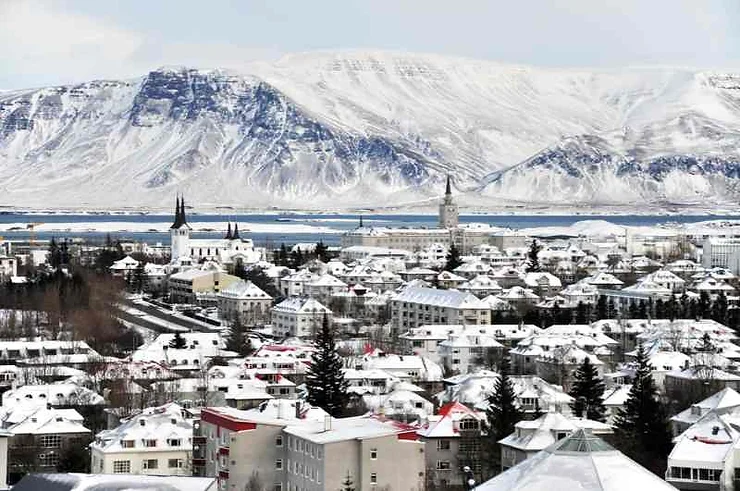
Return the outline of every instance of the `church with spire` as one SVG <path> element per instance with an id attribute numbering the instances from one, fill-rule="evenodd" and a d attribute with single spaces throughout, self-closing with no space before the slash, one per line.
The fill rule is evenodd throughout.
<path id="1" fill-rule="evenodd" d="M 493 229 L 486 224 L 459 224 L 459 208 L 453 197 L 451 176 L 447 175 L 446 179 L 445 192 L 439 205 L 438 224 L 436 228 L 408 228 L 370 227 L 364 223 L 361 215 L 358 227 L 344 234 L 341 239 L 342 248 L 355 247 L 377 247 L 415 251 L 438 245 L 448 247 L 453 243 L 464 253 L 469 253 L 474 246 L 489 242 Z"/>
<path id="2" fill-rule="evenodd" d="M 228 268 L 240 260 L 245 265 L 255 263 L 263 259 L 266 254 L 263 248 L 255 248 L 252 240 L 248 238 L 241 238 L 238 223 L 228 222 L 226 232 L 223 238 L 217 239 L 197 239 L 191 238 L 192 229 L 187 220 L 184 196 L 177 195 L 173 223 L 170 228 L 171 260 L 172 269 L 181 270 L 209 261 Z"/>

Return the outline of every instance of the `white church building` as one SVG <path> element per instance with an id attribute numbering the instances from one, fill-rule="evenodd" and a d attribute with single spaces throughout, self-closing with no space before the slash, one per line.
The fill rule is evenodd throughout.
<path id="1" fill-rule="evenodd" d="M 261 248 L 255 248 L 252 239 L 242 238 L 239 233 L 238 224 L 234 224 L 233 230 L 229 222 L 225 237 L 221 239 L 195 239 L 190 237 L 192 229 L 187 222 L 184 197 L 177 197 L 176 202 L 174 222 L 170 228 L 171 248 L 171 264 L 183 267 L 195 265 L 207 261 L 212 261 L 224 265 L 235 264 L 240 261 L 245 265 L 256 263 L 265 258 L 265 250 Z"/>

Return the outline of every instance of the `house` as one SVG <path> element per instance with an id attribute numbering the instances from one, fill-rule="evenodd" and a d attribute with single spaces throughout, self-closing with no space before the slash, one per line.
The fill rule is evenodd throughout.
<path id="1" fill-rule="evenodd" d="M 709 413 L 713 412 L 720 415 L 731 412 L 740 407 L 740 393 L 731 388 L 726 388 L 701 401 L 693 404 L 685 410 L 671 417 L 670 421 L 674 436 L 678 436 Z"/>
<path id="2" fill-rule="evenodd" d="M 504 350 L 504 345 L 497 341 L 493 335 L 487 333 L 485 329 L 481 329 L 476 326 L 470 326 L 457 333 L 451 333 L 446 340 L 440 342 L 438 346 L 440 362 L 447 368 L 455 373 L 469 373 L 473 367 L 480 366 L 492 365 L 503 358 Z"/>
<path id="3" fill-rule="evenodd" d="M 316 300 L 305 297 L 291 297 L 274 306 L 271 314 L 273 335 L 283 337 L 307 337 L 313 335 L 321 326 L 324 318 L 326 318 L 331 322 L 332 311 Z"/>
<path id="4" fill-rule="evenodd" d="M 466 465 L 479 472 L 481 468 L 480 455 L 480 439 L 485 423 L 485 413 L 473 410 L 458 402 L 451 402 L 442 406 L 436 415 L 430 415 L 422 419 L 421 426 L 416 432 L 425 444 L 425 453 L 427 473 L 427 482 L 431 482 L 443 489 L 447 486 L 454 486 L 463 481 L 462 468 Z"/>
<path id="5" fill-rule="evenodd" d="M 498 442 L 501 448 L 501 468 L 505 470 L 518 464 L 540 452 L 558 441 L 568 437 L 579 429 L 585 429 L 596 435 L 610 434 L 614 432 L 609 425 L 601 422 L 577 417 L 569 417 L 557 412 L 548 412 L 534 420 L 524 420 L 517 423 L 514 432 Z"/>
<path id="6" fill-rule="evenodd" d="M 545 272 L 529 272 L 524 275 L 523 279 L 525 288 L 532 290 L 537 295 L 540 297 L 551 296 L 556 295 L 562 288 L 561 280 L 552 274 Z"/>
<path id="7" fill-rule="evenodd" d="M 272 297 L 250 281 L 240 280 L 234 282 L 217 293 L 219 312 L 219 317 L 223 319 L 233 319 L 238 316 L 240 321 L 248 325 L 261 324 L 266 323 L 270 316 L 270 308 L 272 305 Z"/>
<path id="8" fill-rule="evenodd" d="M 733 489 L 736 476 L 736 448 L 740 440 L 740 432 L 737 428 L 740 422 L 738 410 L 723 414 L 711 411 L 674 439 L 675 444 L 668 457 L 668 469 L 665 477 L 666 481 L 681 490 L 692 490 L 699 489 L 719 491 Z"/>
<path id="9" fill-rule="evenodd" d="M 348 285 L 330 274 L 323 274 L 323 275 L 312 278 L 304 283 L 303 288 L 303 294 L 311 298 L 313 298 L 326 303 L 331 299 L 332 295 L 347 291 Z"/>
<path id="10" fill-rule="evenodd" d="M 26 406 L 27 407 L 16 407 L 3 413 L 2 417 L 3 433 L 10 435 L 7 445 L 8 460 L 7 461 L 8 477 L 11 484 L 30 471 L 39 472 L 56 472 L 56 468 L 64 454 L 71 449 L 86 445 L 91 440 L 91 431 L 84 426 L 82 416 L 76 410 Z"/>
<path id="11" fill-rule="evenodd" d="M 126 419 L 116 428 L 103 431 L 97 434 L 94 442 L 90 445 L 91 459 L 91 474 L 136 474 L 177 475 L 181 476 L 192 475 L 190 465 L 192 454 L 193 418 L 192 414 L 177 404 L 171 403 L 158 407 L 148 408 Z"/>
<path id="12" fill-rule="evenodd" d="M 578 429 L 569 436 L 557 441 L 546 449 L 527 459 L 490 480 L 476 486 L 476 491 L 528 491 L 537 490 L 560 491 L 634 491 L 639 490 L 662 491 L 676 490 L 672 486 L 624 455 L 596 436 L 583 429 Z"/>
<path id="13" fill-rule="evenodd" d="M 109 270 L 112 276 L 126 278 L 133 274 L 135 270 L 139 267 L 139 261 L 135 260 L 130 256 L 125 256 L 125 257 L 115 262 L 110 266 Z"/>

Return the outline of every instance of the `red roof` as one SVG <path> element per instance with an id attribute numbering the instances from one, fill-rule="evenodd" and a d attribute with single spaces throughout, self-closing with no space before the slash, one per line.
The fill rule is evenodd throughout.
<path id="1" fill-rule="evenodd" d="M 447 416 L 451 413 L 464 413 L 474 415 L 477 413 L 466 406 L 456 401 L 454 401 L 444 405 L 439 409 L 438 414 L 443 416 Z"/>

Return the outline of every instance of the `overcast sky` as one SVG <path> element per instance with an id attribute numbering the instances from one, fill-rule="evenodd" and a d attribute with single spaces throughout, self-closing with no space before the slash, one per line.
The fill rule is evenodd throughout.
<path id="1" fill-rule="evenodd" d="M 0 89 L 7 89 L 74 82 L 97 78 L 135 77 L 161 65 L 238 68 L 253 60 L 271 60 L 287 53 L 317 50 L 348 49 L 379 49 L 446 54 L 521 64 L 553 66 L 614 67 L 637 65 L 662 65 L 725 68 L 740 68 L 740 0 L 282 0 L 0 0 Z"/>

